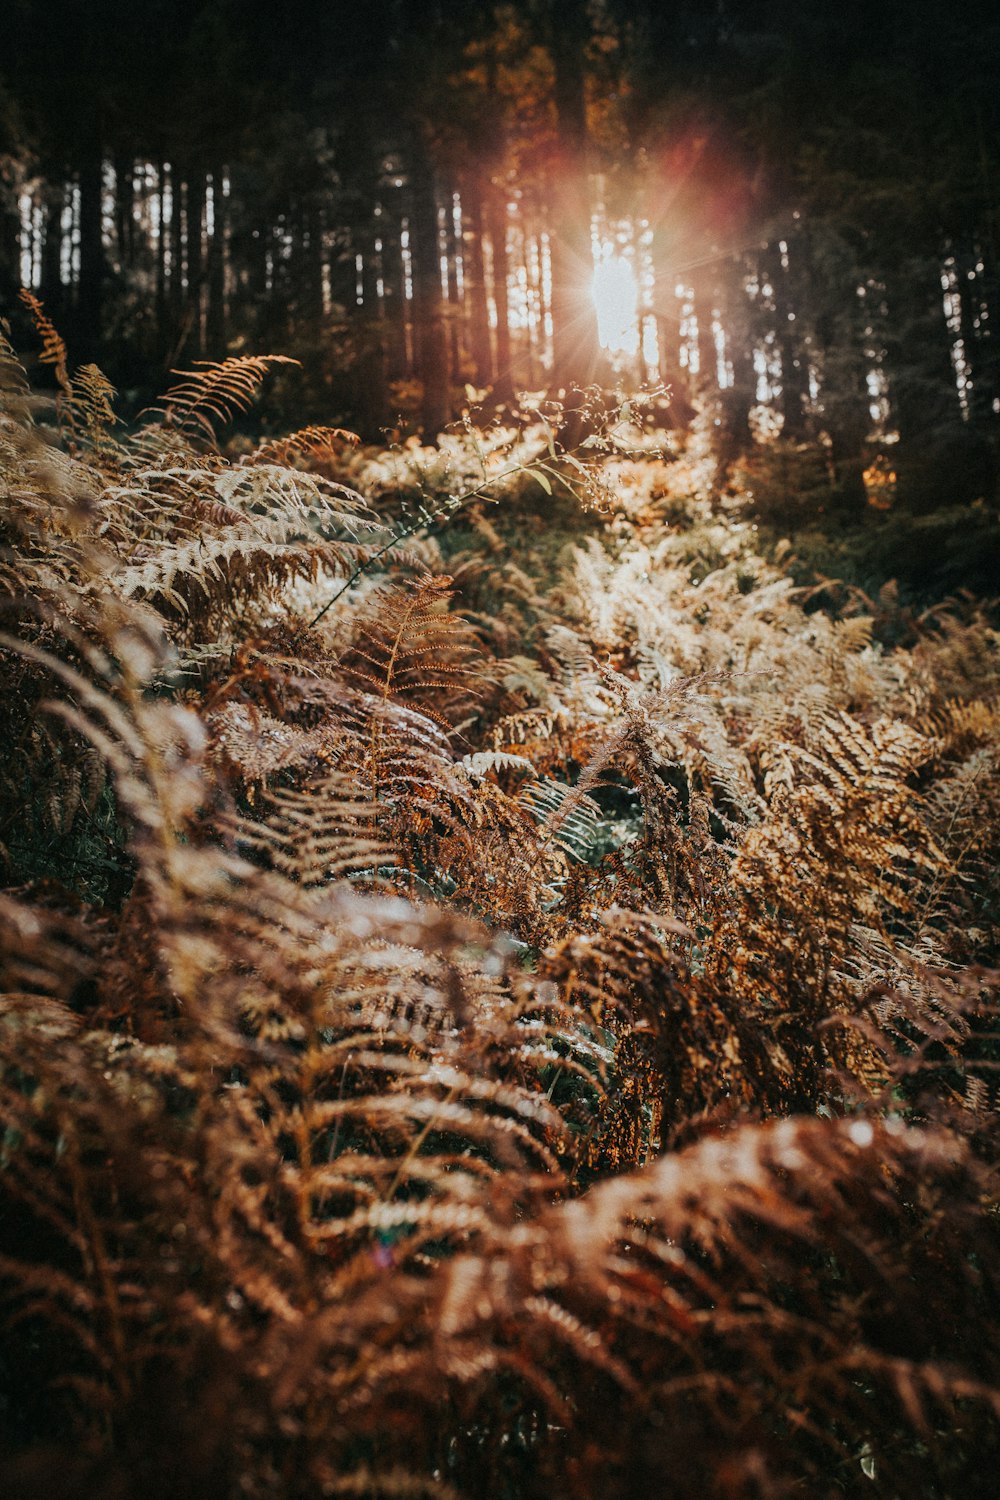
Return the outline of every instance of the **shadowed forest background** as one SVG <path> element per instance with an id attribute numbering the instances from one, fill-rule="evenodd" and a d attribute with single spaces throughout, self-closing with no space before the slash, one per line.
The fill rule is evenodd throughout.
<path id="1" fill-rule="evenodd" d="M 690 5 L 541 0 L 528 5 L 288 3 L 278 20 L 268 5 L 215 3 L 45 5 L 9 0 L 0 87 L 0 300 L 12 310 L 19 284 L 35 292 L 81 362 L 94 360 L 130 398 L 149 398 L 172 368 L 240 352 L 279 352 L 302 359 L 305 373 L 286 394 L 300 421 L 339 421 L 373 438 L 404 415 L 432 437 L 461 409 L 466 384 L 497 396 L 618 379 L 671 386 L 673 422 L 684 424 L 691 401 L 709 402 L 727 444 L 743 447 L 752 431 L 797 440 L 823 432 L 845 496 L 860 504 L 870 442 L 897 438 L 904 488 L 917 506 L 975 499 L 996 484 L 993 451 L 1000 396 L 994 330 L 997 292 L 996 25 L 991 6 L 970 4 L 947 16 L 932 4 L 851 4 L 830 10 L 784 3 Z M 596 259 L 616 309 L 600 330 L 589 291 Z"/>
<path id="2" fill-rule="evenodd" d="M 510 4 L 221 0 L 0 0 L 0 1489 L 5 1500 L 654 1500 L 994 1500 L 1000 1468 L 1000 643 L 998 138 L 1000 23 L 989 4 L 521 0 Z"/>

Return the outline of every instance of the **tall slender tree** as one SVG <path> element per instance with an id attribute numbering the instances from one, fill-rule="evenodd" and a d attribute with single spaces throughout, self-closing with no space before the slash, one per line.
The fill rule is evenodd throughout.
<path id="1" fill-rule="evenodd" d="M 599 346 L 596 314 L 591 289 L 594 267 L 592 243 L 586 87 L 586 57 L 591 28 L 586 0 L 552 0 L 547 17 L 547 39 L 553 67 L 553 98 L 556 126 L 555 149 L 550 166 L 552 214 L 551 227 L 552 302 L 554 360 L 553 386 L 567 390 L 588 385 L 598 374 Z"/>

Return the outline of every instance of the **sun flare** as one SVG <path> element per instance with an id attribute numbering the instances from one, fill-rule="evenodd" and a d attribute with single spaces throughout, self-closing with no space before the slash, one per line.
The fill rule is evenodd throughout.
<path id="1" fill-rule="evenodd" d="M 607 252 L 596 266 L 592 283 L 592 296 L 597 315 L 599 342 L 611 354 L 618 353 L 633 356 L 638 352 L 640 336 L 639 313 L 639 287 L 631 264 L 622 256 Z"/>

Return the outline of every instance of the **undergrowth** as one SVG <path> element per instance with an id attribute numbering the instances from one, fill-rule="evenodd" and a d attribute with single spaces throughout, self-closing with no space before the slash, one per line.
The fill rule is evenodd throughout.
<path id="1" fill-rule="evenodd" d="M 243 359 L 191 372 L 130 437 L 115 423 L 112 391 L 93 368 L 70 377 L 64 348 L 36 309 L 61 392 L 55 425 L 37 405 L 8 343 L 0 351 L 2 675 L 0 1137 L 0 1438 L 6 1494 L 41 1496 L 719 1496 L 987 1496 L 1000 1458 L 996 1129 L 998 879 L 997 631 L 972 598 L 899 621 L 891 602 L 803 587 L 759 550 L 753 524 L 704 505 L 696 457 L 655 458 L 628 420 L 576 456 L 560 452 L 546 412 L 490 436 L 468 427 L 441 449 L 377 455 L 319 428 L 227 460 L 215 444 L 217 420 L 250 400 L 268 362 Z"/>

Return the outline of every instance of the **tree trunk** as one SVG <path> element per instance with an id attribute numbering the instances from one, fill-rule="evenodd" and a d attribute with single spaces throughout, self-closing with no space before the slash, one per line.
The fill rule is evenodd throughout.
<path id="1" fill-rule="evenodd" d="M 453 381 L 465 381 L 471 371 L 464 368 L 464 293 L 460 290 L 458 264 L 463 252 L 463 240 L 456 234 L 454 206 L 452 196 L 448 193 L 444 213 L 444 248 L 447 291 L 446 318 L 446 334 L 448 342 L 450 367 Z"/>
<path id="2" fill-rule="evenodd" d="M 742 259 L 726 262 L 721 281 L 723 318 L 727 342 L 727 355 L 732 371 L 732 383 L 720 392 L 720 422 L 717 452 L 720 485 L 724 480 L 732 464 L 749 451 L 752 441 L 749 414 L 755 398 L 755 375 L 753 365 L 748 301 L 744 284 L 746 268 Z"/>
<path id="3" fill-rule="evenodd" d="M 207 251 L 206 279 L 207 283 L 206 341 L 209 357 L 219 361 L 225 357 L 227 340 L 226 275 L 226 233 L 228 204 L 223 192 L 224 171 L 217 169 L 212 175 L 213 228 Z"/>
<path id="4" fill-rule="evenodd" d="M 450 419 L 450 377 L 439 250 L 438 209 L 433 168 L 419 132 L 414 131 L 411 176 L 413 208 L 411 231 L 411 245 L 413 261 L 413 312 L 416 372 L 423 385 L 422 420 L 425 440 L 433 441 Z"/>
<path id="5" fill-rule="evenodd" d="M 385 340 L 386 382 L 404 379 L 410 372 L 408 329 L 409 308 L 406 293 L 406 277 L 402 244 L 402 224 L 398 202 L 394 200 L 391 206 L 384 206 L 379 220 L 381 229 L 383 276 L 383 316 L 385 324 Z"/>
<path id="6" fill-rule="evenodd" d="M 376 442 L 385 423 L 386 371 L 385 327 L 378 289 L 379 273 L 384 264 L 374 242 L 382 237 L 376 232 L 380 221 L 373 216 L 372 222 L 365 226 L 363 261 L 363 299 L 360 311 L 358 338 L 358 376 L 357 423 L 364 436 Z M 384 288 L 385 283 L 383 270 L 382 283 Z"/>
<path id="7" fill-rule="evenodd" d="M 713 267 L 709 262 L 692 269 L 690 274 L 694 292 L 694 309 L 697 328 L 698 372 L 696 386 L 699 396 L 705 401 L 710 403 L 718 391 L 717 357 L 713 325 L 715 293 Z"/>
<path id="8" fill-rule="evenodd" d="M 204 282 L 205 246 L 204 237 L 205 175 L 200 168 L 189 174 L 186 193 L 186 236 L 189 320 L 190 324 L 189 358 L 201 358 L 204 346 Z"/>
<path id="9" fill-rule="evenodd" d="M 574 0 L 569 4 L 554 5 L 551 20 L 553 30 L 550 47 L 554 69 L 554 98 L 557 128 L 557 148 L 552 177 L 554 211 L 551 238 L 554 387 L 569 391 L 589 385 L 597 372 L 599 352 L 596 312 L 592 295 L 593 264 L 585 90 L 585 52 L 590 30 L 585 0 Z"/>
<path id="10" fill-rule="evenodd" d="M 941 267 L 937 258 L 912 256 L 901 259 L 886 276 L 891 335 L 886 342 L 893 416 L 899 432 L 898 471 L 901 493 L 912 508 L 919 511 L 931 509 L 947 500 L 958 501 L 963 477 L 955 464 L 955 450 L 961 445 L 962 417 L 951 354 L 951 334 L 945 319 L 941 283 Z"/>
<path id="11" fill-rule="evenodd" d="M 61 277 L 62 235 L 61 223 L 65 196 L 62 182 L 45 185 L 44 194 L 44 224 L 40 263 L 39 295 L 46 307 L 49 316 L 58 327 L 62 322 L 65 294 Z"/>
<path id="12" fill-rule="evenodd" d="M 95 150 L 89 156 L 79 174 L 80 198 L 80 272 L 78 290 L 77 348 L 74 357 L 76 363 L 100 362 L 102 314 L 106 272 L 102 229 L 103 172 L 100 152 Z"/>
<path id="13" fill-rule="evenodd" d="M 184 244 L 182 232 L 182 217 L 183 186 L 179 167 L 176 161 L 170 165 L 171 211 L 169 226 L 170 262 L 169 275 L 169 297 L 171 317 L 171 340 L 176 342 L 182 324 L 184 295 Z"/>
<path id="14" fill-rule="evenodd" d="M 791 254 L 798 254 L 801 247 L 797 244 L 782 252 L 779 244 L 771 247 L 767 258 L 768 274 L 774 290 L 775 332 L 781 363 L 781 392 L 782 434 L 797 442 L 805 437 L 807 425 L 808 371 L 806 355 L 801 336 L 802 322 L 801 307 L 797 309 L 795 292 L 799 269 L 791 258 Z"/>
<path id="15" fill-rule="evenodd" d="M 14 307 L 21 280 L 20 268 L 21 254 L 20 222 L 18 210 L 16 178 L 12 172 L 10 182 L 0 181 L 0 307 L 7 309 Z"/>
<path id="16" fill-rule="evenodd" d="M 169 169 L 162 160 L 157 163 L 157 228 L 155 286 L 157 345 L 161 348 L 165 347 L 169 339 L 168 326 L 168 306 L 167 257 L 169 222 L 165 215 L 165 198 L 168 182 Z"/>
<path id="17" fill-rule="evenodd" d="M 464 220 L 466 226 L 464 236 L 464 263 L 466 295 L 468 307 L 468 340 L 474 380 L 478 387 L 489 387 L 493 375 L 488 306 L 486 290 L 483 236 L 484 232 L 482 194 L 479 182 L 470 176 L 464 187 L 462 197 Z"/>
<path id="18" fill-rule="evenodd" d="M 496 317 L 496 376 L 494 382 L 494 394 L 499 402 L 511 402 L 514 397 L 508 290 L 507 216 L 506 197 L 501 189 L 491 186 L 488 202 L 488 212 L 492 265 L 492 288 Z"/>

